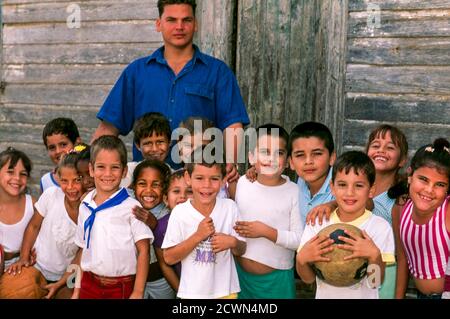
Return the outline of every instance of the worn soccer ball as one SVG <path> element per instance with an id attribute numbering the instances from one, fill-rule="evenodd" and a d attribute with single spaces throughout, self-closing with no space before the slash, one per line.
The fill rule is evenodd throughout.
<path id="1" fill-rule="evenodd" d="M 353 252 L 346 250 L 336 247 L 335 245 L 334 250 L 323 255 L 323 256 L 332 259 L 328 262 L 317 262 L 313 264 L 313 269 L 317 277 L 331 285 L 339 287 L 345 287 L 353 285 L 359 282 L 366 276 L 367 272 L 368 260 L 364 258 L 357 258 L 349 260 L 344 260 L 345 257 L 351 255 Z M 329 226 L 321 230 L 318 234 L 329 237 L 334 240 L 334 245 L 341 244 L 345 244 L 343 241 L 339 240 L 339 236 L 350 237 L 343 231 L 348 230 L 362 238 L 362 233 L 360 229 L 351 225 L 342 223 L 338 223 Z"/>
<path id="2" fill-rule="evenodd" d="M 3 274 L 4 270 L 5 259 L 4 256 L 4 250 L 2 245 L 0 243 L 0 277 Z"/>
<path id="3" fill-rule="evenodd" d="M 20 274 L 14 275 L 8 273 L 4 273 L 0 278 L 0 299 L 40 299 L 46 295 L 48 291 L 43 288 L 47 283 L 45 279 L 38 269 L 34 267 L 23 267 Z"/>

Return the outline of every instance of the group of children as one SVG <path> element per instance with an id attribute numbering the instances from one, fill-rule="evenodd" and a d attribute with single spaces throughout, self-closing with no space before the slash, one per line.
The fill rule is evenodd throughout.
<path id="1" fill-rule="evenodd" d="M 332 134 L 325 125 L 314 122 L 301 123 L 288 134 L 280 125 L 268 124 L 258 127 L 256 145 L 248 154 L 251 169 L 235 183 L 228 183 L 224 160 L 205 158 L 209 143 L 215 141 L 204 131 L 214 125 L 201 118 L 188 118 L 180 126 L 188 132 L 177 140 L 178 154 L 184 164 L 182 168 L 172 169 L 167 162 L 171 148 L 171 130 L 167 119 L 158 113 L 148 113 L 137 121 L 134 128 L 134 143 L 143 155 L 144 161 L 127 163 L 127 149 L 119 137 L 101 136 L 89 146 L 82 143 L 75 123 L 66 117 L 53 120 L 44 127 L 43 139 L 49 155 L 57 168 L 41 178 L 42 194 L 37 201 L 26 193 L 32 163 L 23 152 L 10 148 L 0 153 L 0 243 L 5 249 L 5 271 L 19 276 L 23 267 L 36 267 L 48 282 L 46 298 L 105 298 L 192 299 L 222 298 L 259 299 L 296 297 L 295 270 L 305 283 L 317 283 L 316 298 L 404 298 L 410 275 L 414 280 L 420 298 L 439 298 L 450 289 L 449 266 L 450 236 L 449 192 L 450 176 L 450 143 L 442 138 L 419 149 L 413 157 L 404 177 L 401 171 L 408 161 L 408 145 L 405 135 L 394 126 L 382 125 L 370 134 L 365 152 L 352 151 L 336 156 Z M 324 255 L 335 248 L 333 239 L 318 236 L 319 231 L 333 223 L 350 223 L 364 231 L 361 239 L 350 232 L 337 247 L 351 251 L 349 259 L 362 257 L 380 268 L 380 288 L 369 285 L 366 278 L 351 287 L 335 287 L 318 278 L 313 270 L 314 262 L 329 260 Z M 82 267 L 81 285 L 70 290 L 66 283 L 71 273 L 67 268 L 73 264 Z M 297 184 L 283 174 L 287 166 L 297 173 Z"/>

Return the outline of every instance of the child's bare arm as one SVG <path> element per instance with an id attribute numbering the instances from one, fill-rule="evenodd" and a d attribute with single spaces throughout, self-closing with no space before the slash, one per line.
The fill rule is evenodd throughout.
<path id="1" fill-rule="evenodd" d="M 27 267 L 31 265 L 31 251 L 33 247 L 40 230 L 40 228 L 44 219 L 39 213 L 35 210 L 33 215 L 30 221 L 25 230 L 22 244 L 20 252 L 20 260 L 10 266 L 6 271 L 13 274 L 20 273 L 23 266 Z"/>
<path id="2" fill-rule="evenodd" d="M 150 256 L 149 255 L 150 243 L 149 239 L 142 239 L 135 243 L 137 250 L 137 261 L 136 276 L 133 291 L 131 295 L 130 294 L 130 299 L 142 299 L 143 297 L 146 283 L 148 274 Z"/>
<path id="3" fill-rule="evenodd" d="M 201 242 L 212 236 L 215 232 L 213 221 L 209 216 L 199 223 L 196 233 L 194 233 L 188 238 L 182 242 L 177 245 L 163 250 L 163 254 L 165 262 L 169 265 L 173 265 L 179 262 L 189 255 L 199 244 Z"/>
<path id="4" fill-rule="evenodd" d="M 155 250 L 156 256 L 162 272 L 165 278 L 171 287 L 176 291 L 178 291 L 180 282 L 178 276 L 172 267 L 167 264 L 164 260 L 163 254 L 163 250 L 160 248 L 155 247 Z"/>
<path id="5" fill-rule="evenodd" d="M 316 235 L 305 244 L 298 252 L 296 258 L 296 269 L 298 273 L 301 278 L 305 283 L 310 284 L 314 282 L 316 278 L 316 276 L 310 264 L 316 262 L 321 261 L 326 262 L 331 260 L 322 255 L 333 250 L 333 245 L 334 241 L 327 237 L 320 237 Z"/>
<path id="6" fill-rule="evenodd" d="M 395 243 L 396 254 L 397 264 L 396 289 L 395 296 L 396 299 L 403 299 L 405 296 L 408 284 L 409 278 L 409 269 L 408 269 L 406 256 L 403 245 L 401 241 L 400 234 L 400 217 L 403 206 L 398 205 L 394 205 L 392 212 L 392 223 L 394 235 Z"/>
<path id="7" fill-rule="evenodd" d="M 327 221 L 330 219 L 331 214 L 337 207 L 337 202 L 334 200 L 327 203 L 322 204 L 312 208 L 306 217 L 306 224 L 310 224 L 314 227 L 316 219 L 318 218 L 318 221 L 319 225 L 322 225 L 324 217 Z"/>
<path id="8" fill-rule="evenodd" d="M 237 221 L 234 227 L 235 231 L 241 236 L 247 238 L 258 238 L 263 237 L 275 243 L 277 242 L 278 233 L 277 229 L 271 227 L 261 222 L 257 221 L 249 222 L 251 221 Z"/>
<path id="9" fill-rule="evenodd" d="M 68 278 L 74 273 L 71 271 L 66 271 L 64 274 L 57 282 L 46 285 L 44 288 L 48 290 L 48 294 L 43 298 L 46 299 L 50 299 L 54 297 L 58 292 L 58 291 L 66 285 L 67 285 L 67 282 Z M 81 255 L 82 250 L 80 249 L 79 248 L 74 258 L 71 263 L 71 265 L 80 265 Z M 82 276 L 82 275 L 81 271 L 78 275 Z"/>
<path id="10" fill-rule="evenodd" d="M 235 199 L 237 184 L 237 180 L 236 182 L 228 183 L 228 193 L 230 197 L 230 199 L 236 200 Z"/>
<path id="11" fill-rule="evenodd" d="M 217 233 L 213 235 L 211 242 L 214 253 L 218 253 L 227 249 L 231 249 L 233 255 L 237 256 L 241 256 L 245 253 L 246 247 L 246 242 L 242 241 L 231 235 L 224 234 L 220 233 Z"/>
<path id="12" fill-rule="evenodd" d="M 80 247 L 72 263 L 79 266 L 81 265 L 81 259 L 83 251 Z M 75 286 L 74 289 L 71 299 L 79 299 L 80 289 L 80 287 L 79 286 Z M 83 273 L 82 270 L 80 276 L 80 281 L 81 281 Z M 81 267 L 80 268 L 81 270 Z"/>

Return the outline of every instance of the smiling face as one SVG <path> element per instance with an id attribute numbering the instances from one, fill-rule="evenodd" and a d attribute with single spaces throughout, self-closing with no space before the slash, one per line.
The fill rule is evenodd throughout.
<path id="1" fill-rule="evenodd" d="M 142 169 L 139 175 L 136 180 L 134 190 L 136 199 L 138 200 L 145 209 L 149 210 L 155 207 L 161 203 L 163 199 L 163 186 L 164 182 L 160 172 L 154 168 L 149 167 Z"/>
<path id="2" fill-rule="evenodd" d="M 156 22 L 156 27 L 157 31 L 162 33 L 165 46 L 172 47 L 178 49 L 183 49 L 192 45 L 194 35 L 197 30 L 197 25 L 192 6 L 185 4 L 174 4 L 164 6 L 164 11 L 161 17 Z"/>
<path id="3" fill-rule="evenodd" d="M 14 197 L 23 194 L 26 188 L 29 175 L 22 161 L 23 160 L 19 160 L 15 167 L 9 168 L 10 164 L 9 160 L 0 170 L 0 187 L 3 192 L 10 196 Z"/>
<path id="4" fill-rule="evenodd" d="M 89 166 L 90 175 L 94 178 L 95 185 L 97 192 L 106 195 L 111 195 L 118 191 L 121 179 L 125 177 L 127 172 L 127 167 L 122 165 L 121 159 L 118 151 L 114 150 L 101 149 L 97 154 L 94 164 L 90 163 Z"/>
<path id="5" fill-rule="evenodd" d="M 286 141 L 279 137 L 267 135 L 263 135 L 258 138 L 256 148 L 254 153 L 249 152 L 249 159 L 251 164 L 255 165 L 256 170 L 258 175 L 263 175 L 270 178 L 279 178 L 287 166 L 287 152 Z"/>
<path id="6" fill-rule="evenodd" d="M 323 140 L 317 137 L 301 137 L 293 141 L 291 156 L 289 160 L 291 169 L 296 171 L 297 175 L 300 177 L 310 186 L 318 188 L 324 183 L 326 179 L 331 166 L 333 165 L 336 157 L 334 152 L 330 154 Z"/>
<path id="7" fill-rule="evenodd" d="M 388 172 L 397 170 L 405 165 L 406 159 L 402 158 L 401 151 L 398 145 L 393 142 L 390 131 L 386 131 L 384 138 L 383 138 L 381 133 L 370 143 L 367 151 L 367 154 L 370 158 L 374 164 L 377 172 Z"/>
<path id="8" fill-rule="evenodd" d="M 168 208 L 171 210 L 178 204 L 183 203 L 187 201 L 187 199 L 193 198 L 192 189 L 186 182 L 183 176 L 179 178 L 173 178 L 171 182 L 166 196 L 164 196 L 164 200 Z"/>
<path id="9" fill-rule="evenodd" d="M 47 145 L 47 151 L 50 158 L 54 164 L 58 164 L 60 160 L 62 155 L 68 153 L 72 148 L 73 150 L 74 145 L 70 139 L 65 135 L 58 133 L 59 134 L 54 134 L 46 137 Z"/>
<path id="10" fill-rule="evenodd" d="M 152 135 L 141 139 L 139 145 L 137 145 L 138 149 L 140 150 L 142 154 L 145 159 L 156 160 L 164 162 L 167 157 L 169 153 L 169 149 L 170 143 L 165 135 L 158 135 L 153 132 Z"/>
<path id="11" fill-rule="evenodd" d="M 342 216 L 356 218 L 363 214 L 365 210 L 367 200 L 373 196 L 373 187 L 371 187 L 367 176 L 363 172 L 359 171 L 357 175 L 353 168 L 346 175 L 345 170 L 337 172 L 334 182 L 331 183 L 332 194 L 335 196 L 337 204 L 339 208 L 339 212 Z"/>
<path id="12" fill-rule="evenodd" d="M 219 165 L 215 165 L 211 167 L 204 166 L 199 164 L 195 164 L 191 175 L 191 177 L 187 171 L 185 174 L 185 179 L 187 184 L 191 186 L 193 195 L 194 206 L 201 207 L 199 206 L 208 207 L 215 204 L 217 194 L 218 194 L 223 184 L 223 176 Z"/>
<path id="13" fill-rule="evenodd" d="M 66 198 L 69 202 L 79 202 L 81 197 L 85 191 L 83 187 L 82 178 L 76 169 L 72 167 L 62 167 L 58 169 L 58 175 L 61 189 L 64 193 Z"/>
<path id="14" fill-rule="evenodd" d="M 424 215 L 433 214 L 436 210 L 444 201 L 447 195 L 449 187 L 449 176 L 435 168 L 432 168 L 424 166 L 416 169 L 408 179 L 409 187 L 409 195 L 414 204 L 414 212 L 420 215 Z"/>
<path id="15" fill-rule="evenodd" d="M 86 192 L 88 192 L 92 191 L 95 187 L 94 179 L 90 176 L 89 167 L 89 161 L 87 160 L 79 160 L 77 163 L 77 169 L 79 173 L 82 178 L 83 187 Z"/>

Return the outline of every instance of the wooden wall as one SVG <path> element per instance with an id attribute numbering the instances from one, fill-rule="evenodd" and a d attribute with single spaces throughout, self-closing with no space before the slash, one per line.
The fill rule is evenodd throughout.
<path id="1" fill-rule="evenodd" d="M 283 125 L 289 130 L 298 123 L 309 120 L 321 121 L 329 126 L 334 133 L 338 150 L 360 148 L 365 142 L 371 129 L 383 122 L 397 125 L 406 132 L 413 150 L 439 136 L 450 137 L 450 0 L 198 0 L 197 16 L 201 25 L 195 41 L 204 51 L 225 60 L 236 73 L 253 127 L 269 121 Z M 27 152 L 34 161 L 33 183 L 35 190 L 40 176 L 51 168 L 41 138 L 42 127 L 52 118 L 63 116 L 72 117 L 79 126 L 83 139 L 87 142 L 98 123 L 95 115 L 123 68 L 135 58 L 148 55 L 161 45 L 161 37 L 155 30 L 154 22 L 158 15 L 155 0 L 3 0 L 1 4 L 0 87 L 0 149 L 12 145 Z M 69 28 L 66 21 L 71 12 L 66 11 L 70 4 L 80 5 L 81 28 Z M 368 5 L 380 5 L 380 26 L 372 29 L 367 24 Z M 126 141 L 130 147 L 129 136 Z"/>
<path id="2" fill-rule="evenodd" d="M 450 138 L 450 1 L 438 0 L 349 0 L 347 71 L 346 69 L 346 89 L 344 136 L 343 142 L 346 148 L 364 145 L 371 129 L 383 122 L 397 125 L 407 135 L 412 151 L 440 136 Z M 371 28 L 366 24 L 369 13 L 366 8 L 370 4 L 378 4 L 381 10 L 379 27 Z"/>
<path id="3" fill-rule="evenodd" d="M 41 175 L 50 169 L 51 165 L 42 142 L 42 130 L 46 122 L 56 117 L 72 117 L 79 127 L 82 139 L 89 142 L 90 137 L 98 122 L 95 116 L 100 106 L 124 67 L 135 58 L 149 54 L 161 44 L 161 39 L 154 27 L 154 21 L 157 17 L 156 0 L 107 0 L 79 1 L 43 0 L 2 0 L 3 28 L 3 47 L 1 78 L 5 86 L 0 98 L 0 149 L 4 149 L 6 145 L 12 145 L 27 152 L 33 160 L 34 165 L 32 185 L 35 192 Z M 69 28 L 66 20 L 73 11 L 67 12 L 67 7 L 73 3 L 79 4 L 81 19 L 80 28 Z"/>
<path id="4" fill-rule="evenodd" d="M 10 145 L 27 152 L 33 160 L 34 166 L 31 184 L 32 192 L 36 195 L 40 176 L 51 169 L 52 165 L 48 158 L 42 140 L 42 130 L 46 122 L 57 117 L 71 117 L 78 124 L 83 140 L 89 142 L 91 135 L 98 123 L 96 113 L 123 69 L 127 65 L 136 58 L 149 55 L 162 44 L 162 39 L 155 29 L 155 21 L 158 17 L 157 0 L 84 0 L 80 1 L 60 0 L 2 0 L 1 5 L 3 24 L 0 49 L 1 58 L 0 77 L 2 85 L 0 89 L 0 151 Z M 201 25 L 195 41 L 206 52 L 225 60 L 233 69 L 235 62 L 235 37 L 236 29 L 235 13 L 237 0 L 198 0 L 197 16 Z M 80 28 L 68 28 L 67 19 L 74 11 L 67 11 L 70 4 L 79 4 L 81 23 Z M 129 150 L 131 146 L 131 135 L 125 138 Z"/>
<path id="5" fill-rule="evenodd" d="M 314 120 L 327 124 L 334 133 L 338 144 L 340 144 L 344 99 L 343 101 L 345 60 L 346 24 L 348 0 L 240 0 L 238 9 L 237 74 L 241 88 L 252 122 L 256 126 L 268 122 L 274 122 L 282 125 L 289 130 L 303 121 Z"/>

